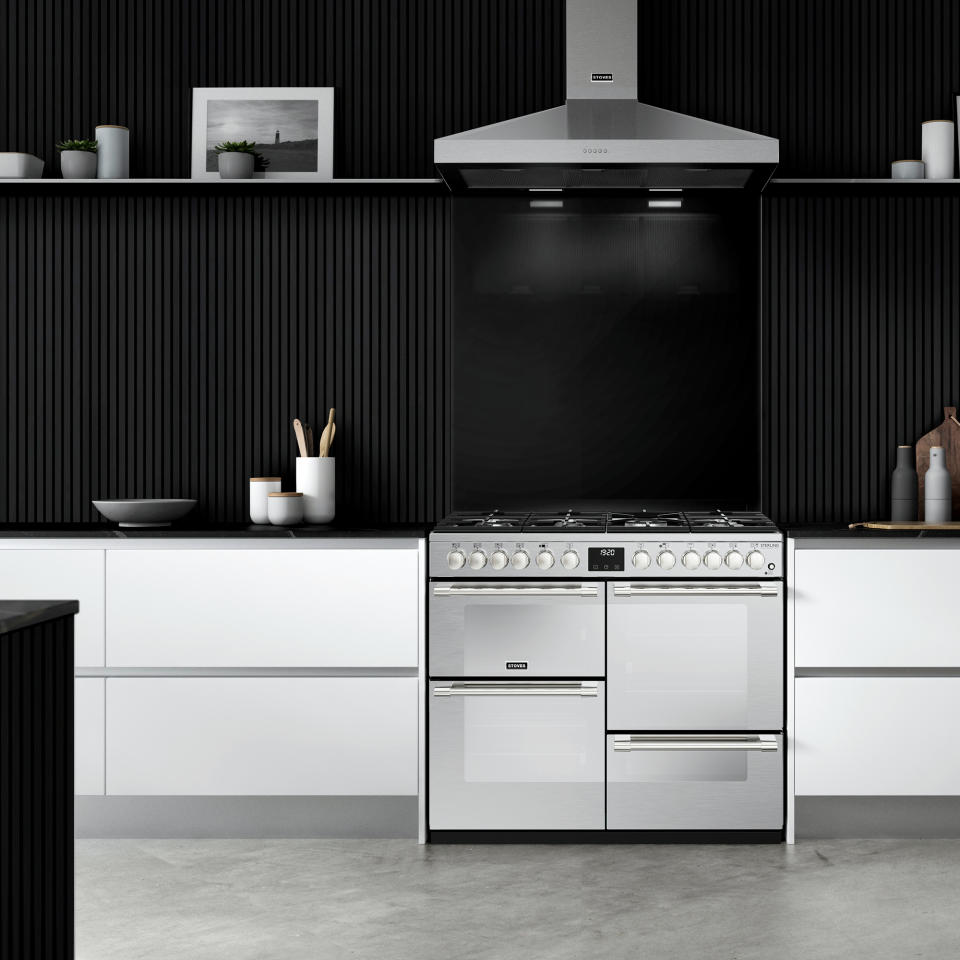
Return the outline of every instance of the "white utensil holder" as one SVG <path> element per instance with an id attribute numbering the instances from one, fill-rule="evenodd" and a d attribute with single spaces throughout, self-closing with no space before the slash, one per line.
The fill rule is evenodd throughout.
<path id="1" fill-rule="evenodd" d="M 281 477 L 258 477 L 250 479 L 250 499 L 249 503 L 250 519 L 253 524 L 269 524 L 268 507 L 268 493 L 281 491 Z"/>
<path id="2" fill-rule="evenodd" d="M 335 516 L 335 457 L 298 457 L 296 461 L 296 490 L 304 494 L 304 519 L 309 523 L 323 524 L 332 522 Z"/>

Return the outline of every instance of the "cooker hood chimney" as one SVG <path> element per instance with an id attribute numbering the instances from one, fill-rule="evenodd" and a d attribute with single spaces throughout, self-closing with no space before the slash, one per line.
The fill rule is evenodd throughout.
<path id="1" fill-rule="evenodd" d="M 638 102 L 638 0 L 566 0 L 566 105 L 434 140 L 434 161 L 452 190 L 596 190 L 762 188 L 780 159 L 778 140 Z"/>

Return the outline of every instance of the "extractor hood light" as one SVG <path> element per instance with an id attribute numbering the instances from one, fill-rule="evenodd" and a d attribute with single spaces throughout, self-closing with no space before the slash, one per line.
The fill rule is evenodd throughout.
<path id="1" fill-rule="evenodd" d="M 673 209 L 678 209 L 682 207 L 682 200 L 678 199 L 663 199 L 661 200 L 648 200 L 648 208 L 653 209 L 662 209 L 666 208 Z"/>

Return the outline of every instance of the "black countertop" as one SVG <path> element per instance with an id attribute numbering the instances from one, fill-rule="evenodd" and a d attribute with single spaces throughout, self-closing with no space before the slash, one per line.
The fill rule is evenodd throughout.
<path id="1" fill-rule="evenodd" d="M 364 524 L 360 522 L 344 521 L 327 525 L 311 525 L 303 524 L 292 527 L 281 527 L 270 525 L 231 524 L 192 526 L 185 524 L 175 524 L 169 527 L 143 528 L 120 528 L 114 524 L 0 524 L 0 539 L 34 538 L 47 539 L 74 539 L 93 538 L 133 540 L 138 539 L 195 539 L 199 538 L 256 539 L 280 539 L 397 538 L 425 538 L 430 528 L 421 524 Z"/>
<path id="2" fill-rule="evenodd" d="M 911 541 L 933 539 L 954 539 L 960 536 L 960 528 L 956 531 L 930 530 L 894 530 L 868 529 L 860 527 L 852 529 L 847 524 L 813 524 L 785 528 L 786 535 L 799 540 L 816 539 L 872 540 L 876 539 L 893 540 L 906 540 Z"/>
<path id="3" fill-rule="evenodd" d="M 75 600 L 0 600 L 0 634 L 6 634 L 51 620 L 73 615 L 79 611 L 79 602 Z"/>

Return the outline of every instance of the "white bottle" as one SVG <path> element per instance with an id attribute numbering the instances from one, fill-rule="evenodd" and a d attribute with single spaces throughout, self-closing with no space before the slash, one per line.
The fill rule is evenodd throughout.
<path id="1" fill-rule="evenodd" d="M 950 475 L 945 465 L 945 451 L 943 447 L 932 447 L 930 451 L 930 465 L 924 477 L 924 519 L 926 523 L 942 523 L 952 521 L 952 487 Z"/>

